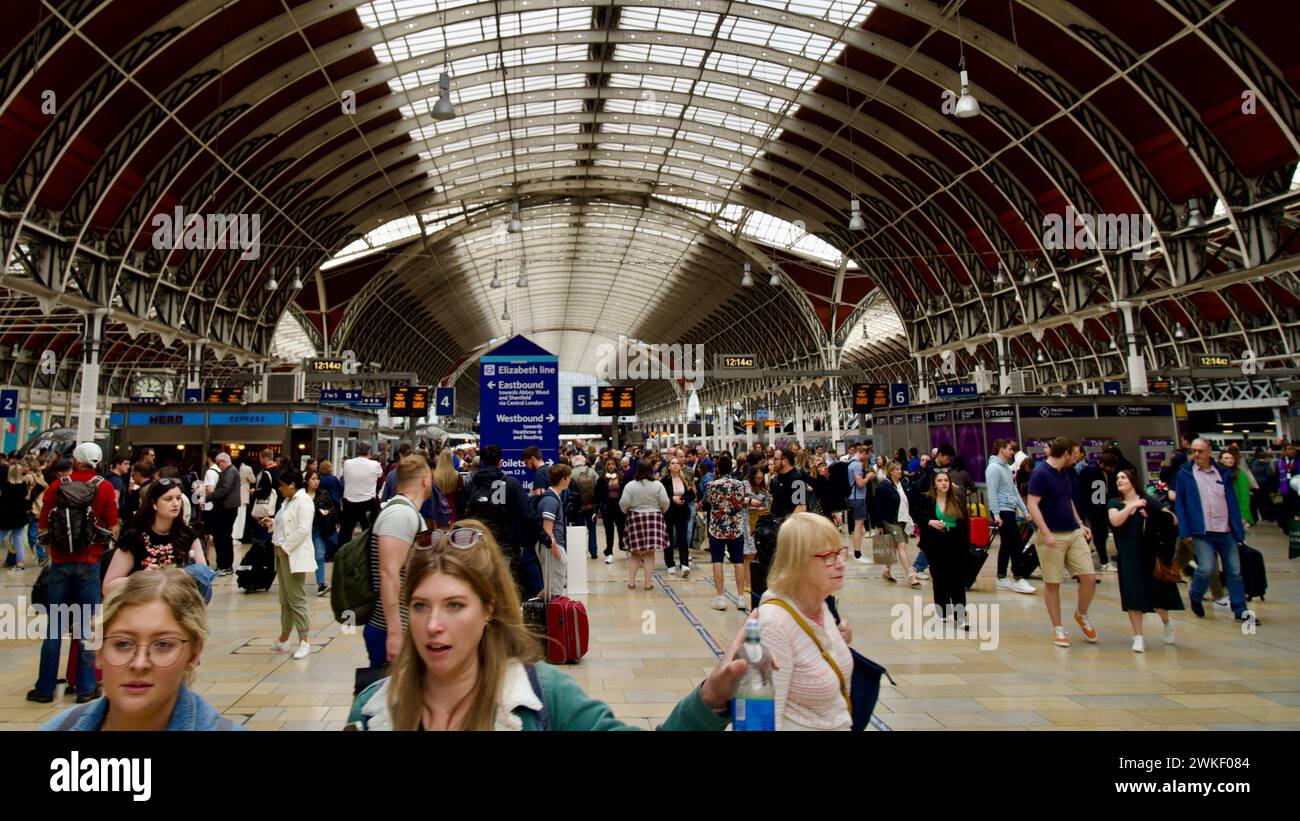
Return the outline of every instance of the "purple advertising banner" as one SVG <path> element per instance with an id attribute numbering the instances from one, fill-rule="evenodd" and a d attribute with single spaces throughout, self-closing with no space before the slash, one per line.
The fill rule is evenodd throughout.
<path id="1" fill-rule="evenodd" d="M 937 447 L 943 444 L 954 445 L 951 426 L 944 424 L 930 426 L 929 432 L 930 436 L 930 445 L 932 449 Z"/>
<path id="2" fill-rule="evenodd" d="M 956 434 L 955 449 L 960 456 L 964 458 L 969 474 L 974 482 L 981 483 L 985 481 L 985 465 L 987 458 L 982 424 L 976 422 L 972 424 L 958 423 L 955 427 Z"/>
<path id="3" fill-rule="evenodd" d="M 1010 440 L 1015 439 L 1015 426 L 1013 422 L 985 422 L 985 434 L 988 445 L 988 452 L 992 454 L 992 442 L 998 439 L 1003 439 Z M 987 458 L 983 461 L 987 464 Z"/>

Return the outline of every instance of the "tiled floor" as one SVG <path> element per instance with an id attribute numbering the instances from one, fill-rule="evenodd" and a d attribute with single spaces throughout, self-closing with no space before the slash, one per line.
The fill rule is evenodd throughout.
<path id="1" fill-rule="evenodd" d="M 1266 526 L 1249 540 L 1266 555 L 1270 585 L 1267 601 L 1253 604 L 1262 623 L 1255 636 L 1244 635 L 1227 613 L 1210 609 L 1202 621 L 1186 610 L 1176 613 L 1177 645 L 1163 645 L 1156 616 L 1147 616 L 1147 653 L 1132 654 L 1127 617 L 1119 608 L 1116 575 L 1107 573 L 1091 612 L 1102 641 L 1090 646 L 1072 628 L 1073 648 L 1053 647 L 1042 597 L 991 591 L 992 556 L 970 604 L 998 604 L 997 649 L 982 649 L 979 639 L 899 638 L 891 608 L 913 606 L 915 590 L 879 581 L 878 569 L 851 562 L 841 607 L 854 629 L 854 647 L 888 668 L 898 686 L 883 686 L 876 714 L 890 729 L 1300 729 L 1300 563 L 1286 560 L 1286 542 L 1275 527 Z M 695 571 L 687 581 L 661 572 L 661 586 L 652 591 L 625 589 L 625 563 L 589 562 L 591 650 L 581 664 L 565 668 L 592 696 L 606 701 L 623 721 L 645 728 L 669 713 L 674 703 L 713 667 L 711 641 L 725 648 L 744 623 L 742 612 L 711 610 L 712 586 L 706 555 L 696 554 Z M 316 650 L 301 662 L 270 651 L 269 643 L 279 630 L 275 592 L 244 595 L 230 579 L 221 579 L 210 609 L 213 635 L 204 654 L 195 688 L 228 716 L 254 729 L 339 729 L 351 702 L 354 669 L 367 663 L 360 635 L 341 635 L 325 599 L 311 599 Z M 39 642 L 7 638 L 0 642 L 0 729 L 33 728 L 73 702 L 69 699 L 47 706 L 27 703 L 23 696 L 35 680 Z M 28 594 L 35 572 L 0 574 L 0 601 L 7 610 Z M 1075 596 L 1069 585 L 1064 595 L 1068 626 Z M 735 592 L 728 568 L 728 592 Z"/>

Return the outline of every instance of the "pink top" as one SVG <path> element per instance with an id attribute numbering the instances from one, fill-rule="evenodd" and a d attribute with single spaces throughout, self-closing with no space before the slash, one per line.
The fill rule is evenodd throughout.
<path id="1" fill-rule="evenodd" d="M 1205 533 L 1225 533 L 1230 531 L 1230 524 L 1225 487 L 1218 469 L 1212 464 L 1207 471 L 1194 464 L 1192 471 L 1200 497 L 1204 521 Z"/>
<path id="2" fill-rule="evenodd" d="M 776 605 L 763 605 L 758 609 L 763 645 L 773 656 L 779 668 L 774 674 L 776 730 L 851 730 L 851 718 L 835 672 L 818 650 L 816 645 L 788 612 Z M 827 605 L 822 603 L 822 622 L 831 627 L 827 631 L 803 613 L 805 621 L 836 662 L 848 687 L 852 673 L 852 656 L 837 627 Z M 770 591 L 762 596 L 764 601 L 777 597 Z M 785 597 L 780 597 L 798 611 L 798 606 Z"/>

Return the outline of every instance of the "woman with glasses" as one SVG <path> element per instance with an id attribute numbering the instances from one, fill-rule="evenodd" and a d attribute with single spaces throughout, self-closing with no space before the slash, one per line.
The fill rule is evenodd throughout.
<path id="1" fill-rule="evenodd" d="M 852 725 L 848 688 L 854 666 L 848 644 L 853 636 L 847 622 L 837 622 L 827 600 L 843 587 L 848 550 L 841 542 L 839 530 L 826 518 L 813 513 L 793 513 L 783 522 L 778 533 L 776 554 L 768 574 L 768 585 L 756 614 L 761 624 L 761 641 L 774 659 L 775 718 L 777 730 L 850 730 Z"/>
<path id="2" fill-rule="evenodd" d="M 189 688 L 208 634 L 207 611 L 195 582 L 186 572 L 167 566 L 158 572 L 132 574 L 108 599 L 103 612 L 103 646 L 96 654 L 96 663 L 103 674 L 103 697 L 63 711 L 41 729 L 59 731 L 135 730 L 158 731 L 225 731 L 245 729 L 226 719 Z"/>
<path id="3" fill-rule="evenodd" d="M 140 571 L 161 570 L 170 567 L 184 568 L 190 564 L 207 565 L 203 543 L 196 532 L 184 521 L 182 481 L 176 478 L 163 477 L 147 485 L 141 494 L 140 507 L 117 544 L 104 575 L 103 590 L 105 598 L 126 585 L 130 576 Z"/>
<path id="4" fill-rule="evenodd" d="M 281 634 L 270 646 L 274 652 L 284 652 L 290 649 L 290 632 L 297 631 L 299 645 L 292 655 L 292 659 L 304 659 L 310 654 L 308 605 L 305 590 L 305 577 L 317 569 L 312 534 L 316 511 L 315 502 L 304 486 L 302 474 L 290 467 L 279 476 L 279 493 L 284 500 L 274 518 L 262 518 L 260 525 L 273 533 L 271 539 L 275 549 L 280 610 Z"/>
<path id="5" fill-rule="evenodd" d="M 962 503 L 948 473 L 940 471 L 933 474 L 930 491 L 924 497 L 928 509 L 918 511 L 917 520 L 921 525 L 920 547 L 929 559 L 935 605 L 939 613 L 956 620 L 959 628 L 966 629 L 967 625 L 964 613 L 966 602 L 966 578 L 970 552 L 969 521 L 967 509 Z"/>
<path id="6" fill-rule="evenodd" d="M 509 569 L 495 540 L 481 523 L 469 519 L 450 532 L 428 531 L 419 535 L 407 561 L 402 601 L 409 611 L 409 623 L 391 676 L 371 685 L 356 698 L 349 719 L 352 727 L 364 730 L 409 730 L 596 731 L 633 729 L 617 720 L 609 706 L 588 696 L 568 674 L 539 660 L 539 641 L 523 625 L 521 606 Z M 729 723 L 728 708 L 734 685 L 746 667 L 743 659 L 734 659 L 741 635 L 705 682 L 682 700 L 659 728 L 667 730 L 721 730 Z"/>
<path id="7" fill-rule="evenodd" d="M 664 517 L 670 540 L 664 553 L 669 575 L 677 575 L 679 568 L 684 579 L 690 575 L 688 534 L 692 503 L 696 500 L 695 484 L 690 471 L 684 468 L 679 457 L 674 456 L 669 462 L 668 471 L 661 481 L 671 503 Z"/>
<path id="8" fill-rule="evenodd" d="M 664 485 L 653 478 L 654 467 L 651 459 L 643 459 L 636 464 L 635 480 L 626 485 L 619 504 L 626 517 L 624 546 L 630 551 L 628 589 L 635 589 L 638 570 L 645 570 L 644 590 L 654 590 L 653 579 L 655 555 L 659 549 L 667 550 L 668 544 L 664 515 L 670 504 Z"/>

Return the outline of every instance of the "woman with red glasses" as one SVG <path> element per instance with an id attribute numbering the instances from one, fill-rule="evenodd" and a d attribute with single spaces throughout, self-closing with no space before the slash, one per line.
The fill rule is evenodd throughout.
<path id="1" fill-rule="evenodd" d="M 539 641 L 524 626 L 520 601 L 508 567 L 499 546 L 483 524 L 468 519 L 449 532 L 427 531 L 418 535 L 406 563 L 402 602 L 409 611 L 409 623 L 391 676 L 373 684 L 356 698 L 349 719 L 351 728 L 366 730 L 633 730 L 617 719 L 609 706 L 588 696 L 568 674 L 539 660 Z M 746 668 L 746 661 L 734 658 L 742 637 L 738 634 L 729 652 L 702 685 L 681 700 L 659 730 L 723 730 L 729 722 L 729 704 L 735 684 Z"/>
<path id="2" fill-rule="evenodd" d="M 761 626 L 762 643 L 774 659 L 775 718 L 777 730 L 851 730 L 852 724 L 848 687 L 853 674 L 853 659 L 848 644 L 853 636 L 847 622 L 838 622 L 828 600 L 843 587 L 848 552 L 835 525 L 822 515 L 806 513 L 793 513 L 779 526 L 776 555 L 768 574 L 768 586 L 757 611 Z"/>

